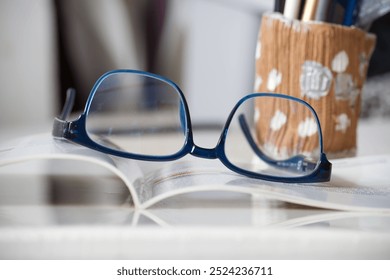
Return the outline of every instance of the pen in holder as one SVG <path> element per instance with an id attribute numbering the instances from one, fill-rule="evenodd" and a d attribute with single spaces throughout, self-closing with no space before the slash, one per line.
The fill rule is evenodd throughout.
<path id="1" fill-rule="evenodd" d="M 362 88 L 365 80 L 368 63 L 374 48 L 376 40 L 375 36 L 357 28 L 321 22 L 292 20 L 288 19 L 277 13 L 263 15 L 256 53 L 256 69 L 255 92 L 273 92 L 286 94 L 305 100 L 314 108 L 319 118 L 323 134 L 324 150 L 330 158 L 356 155 L 356 133 L 360 110 Z M 284 130 L 264 132 L 265 128 L 270 126 L 257 120 L 257 141 L 265 147 L 272 147 L 272 151 L 266 151 L 276 156 L 280 153 L 295 149 L 289 130 Z M 310 132 L 311 123 L 309 119 L 302 115 L 298 123 L 289 125 L 308 128 L 306 133 L 294 133 L 294 137 L 304 137 L 305 152 L 309 154 L 318 148 L 318 134 Z M 256 110 L 262 114 L 269 110 L 288 117 L 288 113 L 284 112 L 285 108 L 275 109 L 279 104 L 256 104 Z"/>

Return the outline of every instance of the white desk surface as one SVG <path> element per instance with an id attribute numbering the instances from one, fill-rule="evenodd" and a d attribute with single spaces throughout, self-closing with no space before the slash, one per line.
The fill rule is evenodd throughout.
<path id="1" fill-rule="evenodd" d="M 27 174 L 23 176 L 16 174 L 2 175 L 0 185 L 0 259 L 207 259 L 390 259 L 390 215 L 335 211 L 305 207 L 241 194 L 223 193 L 212 193 L 181 196 L 165 201 L 148 210 L 136 211 L 126 204 L 127 191 L 118 179 L 112 178 L 97 179 L 88 177 L 54 178 L 41 175 Z M 360 121 L 358 137 L 358 156 L 377 154 L 390 153 L 390 120 Z"/>

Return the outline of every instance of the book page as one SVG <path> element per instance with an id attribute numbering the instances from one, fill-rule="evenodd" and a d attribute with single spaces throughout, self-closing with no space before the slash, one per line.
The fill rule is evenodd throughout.
<path id="1" fill-rule="evenodd" d="M 196 158 L 189 155 L 180 160 L 172 162 L 144 162 L 110 156 L 67 141 L 54 139 L 48 134 L 43 134 L 26 137 L 0 146 L 0 166 L 36 159 L 59 159 L 79 161 L 85 161 L 105 168 L 123 181 L 129 189 L 135 208 L 143 209 L 148 208 L 166 199 L 183 194 L 204 192 L 236 192 L 310 206 L 330 209 L 354 211 L 371 211 L 390 212 L 390 155 L 351 158 L 332 161 L 333 167 L 331 182 L 322 183 L 290 184 L 272 182 L 244 177 L 229 170 L 217 160 L 209 160 Z"/>
<path id="2" fill-rule="evenodd" d="M 231 191 L 263 196 L 267 198 L 275 199 L 309 206 L 340 210 L 381 211 L 390 211 L 390 165 L 390 155 L 342 159 L 332 161 L 333 165 L 332 179 L 328 182 L 322 183 L 289 184 L 272 182 L 244 177 L 230 171 L 216 161 L 209 161 L 196 159 L 178 162 L 146 175 L 145 177 L 134 182 L 136 187 L 143 190 L 142 203 L 145 208 L 171 196 L 186 193 L 212 191 Z"/>
<path id="3" fill-rule="evenodd" d="M 36 172 L 43 173 L 45 172 L 52 173 L 54 169 L 50 166 L 38 164 L 34 170 L 19 169 L 18 163 L 36 160 L 70 160 L 76 162 L 86 162 L 91 164 L 91 168 L 98 166 L 102 167 L 112 174 L 120 178 L 128 188 L 135 207 L 139 207 L 138 195 L 132 186 L 132 183 L 135 179 L 144 176 L 137 163 L 137 161 L 112 157 L 108 155 L 73 143 L 67 140 L 55 139 L 48 133 L 44 133 L 20 138 L 0 145 L 0 167 L 8 165 L 13 165 L 13 172 Z M 75 167 L 70 170 L 61 170 L 62 175 L 74 175 L 78 167 Z M 84 170 L 80 170 L 77 172 L 84 172 Z M 58 173 L 57 169 L 55 172 Z"/>

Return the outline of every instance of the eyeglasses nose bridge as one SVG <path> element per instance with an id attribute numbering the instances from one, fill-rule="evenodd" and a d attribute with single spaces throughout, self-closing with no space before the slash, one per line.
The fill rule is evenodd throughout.
<path id="1" fill-rule="evenodd" d="M 216 148 L 204 148 L 194 145 L 190 153 L 192 155 L 200 158 L 211 159 L 216 159 L 217 157 L 217 155 Z"/>

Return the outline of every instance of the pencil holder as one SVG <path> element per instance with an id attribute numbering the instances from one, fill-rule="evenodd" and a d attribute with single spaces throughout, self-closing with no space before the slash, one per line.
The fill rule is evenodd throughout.
<path id="1" fill-rule="evenodd" d="M 360 110 L 362 88 L 365 80 L 368 63 L 374 48 L 376 40 L 375 36 L 357 28 L 319 22 L 305 22 L 287 19 L 278 13 L 263 15 L 256 53 L 256 69 L 255 92 L 271 92 L 282 93 L 302 99 L 309 103 L 315 110 L 319 118 L 323 135 L 324 150 L 330 158 L 356 155 L 356 133 Z M 273 131 L 269 133 L 263 131 L 270 126 L 258 120 L 256 124 L 257 134 L 257 140 L 266 147 L 272 147 L 272 151 L 267 152 L 276 154 L 295 149 L 291 146 L 294 141 L 286 141 L 291 137 L 305 137 L 305 152 L 310 153 L 318 148 L 318 134 L 293 136 L 289 135 L 288 131 Z M 256 104 L 256 110 L 261 113 L 270 110 L 274 110 L 278 104 Z M 311 125 L 303 117 L 297 125 Z"/>

